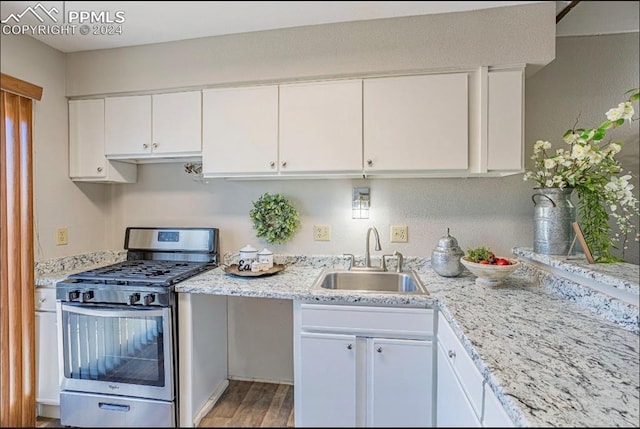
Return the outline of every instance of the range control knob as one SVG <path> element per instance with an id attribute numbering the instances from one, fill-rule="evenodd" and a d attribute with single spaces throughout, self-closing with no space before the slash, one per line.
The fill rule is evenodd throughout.
<path id="1" fill-rule="evenodd" d="M 87 291 L 82 293 L 82 301 L 85 302 L 89 301 L 94 298 L 94 292 L 92 291 Z"/>
<path id="2" fill-rule="evenodd" d="M 78 290 L 73 290 L 68 293 L 68 299 L 69 301 L 73 301 L 80 298 L 80 291 Z"/>
<path id="3" fill-rule="evenodd" d="M 155 301 L 155 295 L 153 294 L 148 294 L 144 296 L 144 305 L 149 305 Z"/>
<path id="4" fill-rule="evenodd" d="M 140 300 L 140 294 L 138 293 L 131 293 L 133 294 L 129 295 L 128 301 L 129 305 L 133 305 L 134 304 Z"/>

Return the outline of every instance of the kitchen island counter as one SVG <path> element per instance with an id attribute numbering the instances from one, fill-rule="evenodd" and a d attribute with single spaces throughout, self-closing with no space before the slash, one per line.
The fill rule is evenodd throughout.
<path id="1" fill-rule="evenodd" d="M 438 276 L 424 259 L 407 257 L 405 268 L 416 270 L 429 292 L 428 296 L 329 290 L 313 290 L 312 286 L 323 267 L 343 267 L 342 258 L 328 260 L 282 260 L 287 266 L 285 270 L 273 276 L 247 278 L 230 275 L 217 268 L 182 282 L 175 288 L 179 292 L 300 300 L 312 302 L 382 305 L 400 305 L 439 308 L 470 355 L 484 378 L 517 426 L 605 426 L 636 427 L 640 418 L 639 373 L 640 349 L 636 333 L 600 316 L 542 284 L 530 273 L 537 268 L 525 266 L 506 279 L 502 287 L 492 288 L 475 285 L 475 276 L 466 272 L 454 279 Z"/>

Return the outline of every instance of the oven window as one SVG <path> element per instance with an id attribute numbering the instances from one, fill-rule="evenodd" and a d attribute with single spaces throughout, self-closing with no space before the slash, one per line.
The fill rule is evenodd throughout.
<path id="1" fill-rule="evenodd" d="M 171 347 L 165 343 L 163 332 L 163 317 L 144 315 L 145 311 L 127 312 L 127 316 L 115 315 L 104 315 L 80 314 L 69 311 L 63 311 L 64 374 L 66 378 L 93 380 L 162 387 L 165 383 L 164 347 Z"/>

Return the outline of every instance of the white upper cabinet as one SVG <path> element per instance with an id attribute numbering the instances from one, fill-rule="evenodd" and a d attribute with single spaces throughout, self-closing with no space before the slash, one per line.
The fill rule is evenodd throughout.
<path id="1" fill-rule="evenodd" d="M 210 177 L 221 176 L 254 175 L 276 174 L 278 170 L 278 86 L 258 86 L 243 88 L 211 89 L 203 91 L 203 145 L 202 149 L 203 167 L 203 174 Z"/>
<path id="2" fill-rule="evenodd" d="M 139 96 L 115 97 L 105 99 L 105 152 L 107 156 L 126 156 L 149 155 L 151 151 L 151 95 Z"/>
<path id="3" fill-rule="evenodd" d="M 113 159 L 135 159 L 201 156 L 201 94 L 199 90 L 191 92 L 105 98 L 106 155 Z"/>
<path id="4" fill-rule="evenodd" d="M 284 174 L 289 173 L 305 173 L 328 172 L 362 174 L 362 79 L 280 85 L 279 116 L 279 144 L 280 172 Z"/>
<path id="5" fill-rule="evenodd" d="M 201 140 L 201 126 L 202 122 L 201 107 L 201 91 L 185 92 L 152 95 L 152 153 L 159 155 L 187 155 L 200 156 L 202 147 Z"/>
<path id="6" fill-rule="evenodd" d="M 118 161 L 109 161 L 105 156 L 105 107 L 103 98 L 92 100 L 69 100 L 69 169 L 70 178 L 75 181 L 118 182 L 134 183 L 137 179 L 137 165 Z"/>
<path id="7" fill-rule="evenodd" d="M 447 171 L 456 170 L 467 171 L 468 165 L 468 73 L 442 74 L 365 79 L 363 92 L 364 114 L 364 173 L 391 172 L 419 172 L 443 170 Z"/>
<path id="8" fill-rule="evenodd" d="M 516 70 L 505 70 L 489 71 L 488 76 L 488 122 L 487 167 L 488 171 L 497 170 L 509 170 L 515 173 L 523 171 L 524 167 L 523 149 L 524 111 L 524 100 L 523 69 Z"/>

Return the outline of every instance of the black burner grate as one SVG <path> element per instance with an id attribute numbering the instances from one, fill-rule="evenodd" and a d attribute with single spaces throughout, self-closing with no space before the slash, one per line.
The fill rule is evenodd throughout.
<path id="1" fill-rule="evenodd" d="M 200 262 L 170 261 L 158 260 L 133 260 L 131 261 L 126 261 L 72 275 L 69 278 L 80 280 L 102 281 L 106 283 L 111 282 L 116 282 L 120 284 L 133 283 L 165 284 L 170 285 L 199 273 L 209 268 L 211 264 Z"/>

